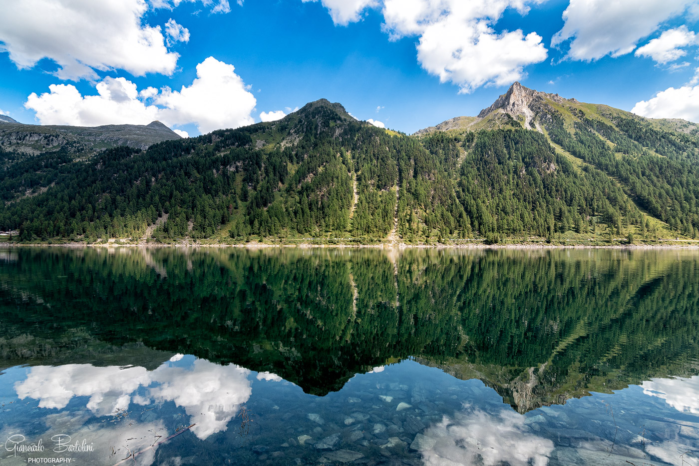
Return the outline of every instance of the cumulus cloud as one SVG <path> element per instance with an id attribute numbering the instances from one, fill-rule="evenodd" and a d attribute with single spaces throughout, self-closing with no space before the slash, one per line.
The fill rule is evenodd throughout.
<path id="1" fill-rule="evenodd" d="M 180 136 L 182 138 L 189 138 L 189 134 L 186 131 L 177 129 L 173 129 L 173 133 L 174 132 Z"/>
<path id="2" fill-rule="evenodd" d="M 525 36 L 521 30 L 496 33 L 492 27 L 500 18 L 507 8 L 513 8 L 524 15 L 528 10 L 528 3 L 538 3 L 525 0 L 477 0 L 466 2 L 458 0 L 385 0 L 383 11 L 385 20 L 384 29 L 393 40 L 408 36 L 419 36 L 419 42 L 417 46 L 418 60 L 422 67 L 430 73 L 439 77 L 441 82 L 451 82 L 459 86 L 462 93 L 469 93 L 481 86 L 491 84 L 501 86 L 523 78 L 525 66 L 543 61 L 547 56 L 547 51 L 541 42 L 541 37 L 534 32 Z"/>
<path id="3" fill-rule="evenodd" d="M 596 60 L 610 54 L 614 57 L 630 53 L 635 49 L 638 41 L 656 31 L 661 23 L 684 12 L 687 7 L 694 0 L 572 0 L 563 14 L 564 27 L 552 37 L 552 47 L 572 39 L 567 57 L 574 60 Z"/>
<path id="4" fill-rule="evenodd" d="M 234 66 L 219 61 L 210 56 L 197 66 L 197 77 L 189 87 L 183 86 L 180 92 L 170 91 L 167 87 L 155 99 L 156 104 L 166 107 L 160 112 L 162 120 L 170 124 L 179 125 L 194 123 L 202 133 L 207 133 L 217 129 L 226 128 L 233 128 L 253 124 L 255 119 L 251 116 L 256 104 L 256 99 L 248 90 L 242 79 L 235 72 Z"/>
<path id="5" fill-rule="evenodd" d="M 375 7 L 379 4 L 378 0 L 321 0 L 324 7 L 328 9 L 335 25 L 347 26 L 351 22 L 358 22 L 361 18 L 361 14 L 366 8 Z M 315 2 L 318 0 L 302 0 L 303 3 Z"/>
<path id="6" fill-rule="evenodd" d="M 385 128 L 385 124 L 383 122 L 371 119 L 368 119 L 367 122 L 376 127 L 381 128 Z"/>
<path id="7" fill-rule="evenodd" d="M 680 118 L 695 122 L 699 122 L 699 86 L 694 86 L 689 85 L 676 89 L 672 87 L 664 91 L 659 92 L 652 98 L 646 101 L 641 101 L 636 104 L 631 111 L 638 115 L 651 118 Z"/>
<path id="8" fill-rule="evenodd" d="M 478 463 L 490 466 L 502 464 L 509 464 L 513 466 L 526 466 L 530 464 L 537 466 L 545 466 L 548 462 L 548 458 L 554 447 L 552 441 L 531 433 L 525 423 L 525 417 L 512 411 L 503 411 L 496 416 L 477 410 L 457 413 L 453 419 L 445 415 L 441 422 L 427 429 L 424 434 L 428 438 L 423 444 L 427 448 L 421 451 L 425 465 L 468 464 Z"/>
<path id="9" fill-rule="evenodd" d="M 148 73 L 161 73 L 169 76 L 174 72 L 179 55 L 168 51 L 160 26 L 154 27 L 144 24 L 143 19 L 148 7 L 144 0 L 30 0 L 16 1 L 2 0 L 0 20 L 0 49 L 8 52 L 11 60 L 21 69 L 31 68 L 41 59 L 47 58 L 56 62 L 59 68 L 55 73 L 59 78 L 77 80 L 82 78 L 97 79 L 96 70 L 123 69 L 136 76 L 142 76 Z"/>
<path id="10" fill-rule="evenodd" d="M 644 46 L 636 50 L 635 56 L 641 57 L 642 56 L 651 58 L 658 63 L 662 64 L 676 60 L 686 55 L 686 51 L 680 49 L 697 43 L 697 38 L 695 33 L 688 30 L 686 26 L 680 26 L 680 27 L 662 32 L 660 37 L 652 40 Z"/>
<path id="11" fill-rule="evenodd" d="M 256 104 L 256 99 L 247 89 L 242 79 L 236 74 L 233 66 L 210 57 L 197 66 L 197 77 L 190 86 L 183 86 L 179 92 L 165 87 L 160 91 L 150 86 L 139 93 L 135 84 L 123 78 L 106 78 L 96 86 L 98 95 L 84 96 L 72 85 L 49 85 L 50 92 L 39 95 L 32 92 L 24 106 L 34 111 L 41 124 L 58 124 L 80 126 L 94 126 L 108 124 L 147 124 L 157 119 L 170 126 L 194 123 L 202 133 L 224 128 L 234 128 L 255 123 L 251 114 Z"/>
<path id="12" fill-rule="evenodd" d="M 260 114 L 260 118 L 262 122 L 267 122 L 276 121 L 281 119 L 285 117 L 286 115 L 283 111 L 279 110 L 280 111 L 261 112 Z"/>
<path id="13" fill-rule="evenodd" d="M 154 9 L 167 9 L 171 10 L 176 7 L 185 2 L 194 3 L 198 2 L 200 0 L 150 0 L 151 7 Z M 219 0 L 215 1 L 211 0 L 201 0 L 203 5 L 206 7 L 212 6 L 210 11 L 214 14 L 219 13 L 229 13 L 230 9 L 229 0 Z M 238 0 L 238 4 L 242 7 L 243 1 L 242 0 Z"/>
<path id="14" fill-rule="evenodd" d="M 150 384 L 150 377 L 147 370 L 142 367 L 134 367 L 123 369 L 117 366 L 103 367 L 95 367 L 88 364 L 83 365 L 67 365 L 55 367 L 45 366 L 36 366 L 31 368 L 28 377 L 24 381 L 15 383 L 15 390 L 19 399 L 31 398 L 39 400 L 39 407 L 44 408 L 63 409 L 73 397 L 80 396 L 90 397 L 87 406 L 94 414 L 102 416 L 115 414 L 117 409 L 127 409 L 130 402 L 130 394 L 141 386 L 146 386 Z"/>
<path id="15" fill-rule="evenodd" d="M 247 378 L 251 371 L 234 365 L 222 366 L 200 359 L 194 361 L 191 367 L 175 367 L 167 363 L 151 372 L 142 367 L 121 368 L 117 367 L 95 367 L 91 365 L 68 365 L 55 367 L 37 366 L 31 368 L 26 379 L 15 384 L 15 390 L 20 400 L 30 398 L 39 400 L 39 407 L 61 409 L 65 408 L 73 397 L 83 396 L 90 397 L 86 407 L 97 416 L 109 416 L 128 409 L 131 402 L 141 405 L 170 401 L 183 408 L 190 417 L 190 424 L 197 424 L 191 431 L 202 440 L 217 432 L 225 431 L 229 422 L 251 395 L 251 381 Z M 142 396 L 133 393 L 140 388 L 146 388 L 146 395 Z"/>
<path id="16" fill-rule="evenodd" d="M 262 372 L 257 375 L 257 380 L 263 380 L 268 381 L 279 382 L 283 380 L 281 377 L 275 374 L 268 372 Z"/>
<path id="17" fill-rule="evenodd" d="M 226 430 L 229 422 L 237 413 L 239 409 L 251 396 L 251 383 L 248 379 L 249 370 L 234 365 L 222 366 L 200 359 L 195 361 L 192 368 L 169 367 L 164 365 L 152 372 L 153 381 L 159 383 L 158 387 L 151 388 L 149 394 L 156 401 L 173 401 L 177 406 L 184 407 L 185 411 L 190 417 L 190 424 L 197 424 L 192 430 L 197 437 L 203 440 L 215 433 Z"/>
<path id="18" fill-rule="evenodd" d="M 699 375 L 691 378 L 658 379 L 654 379 L 645 382 L 641 385 L 644 391 L 644 394 L 662 398 L 672 407 L 681 412 L 695 414 L 699 414 Z"/>
<path id="19" fill-rule="evenodd" d="M 188 42 L 190 37 L 189 30 L 180 25 L 174 20 L 170 18 L 165 26 L 165 30 L 168 37 L 167 41 L 169 46 L 177 42 Z"/>

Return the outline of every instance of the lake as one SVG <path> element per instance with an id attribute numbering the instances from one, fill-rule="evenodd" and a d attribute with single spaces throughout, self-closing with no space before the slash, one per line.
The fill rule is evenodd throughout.
<path id="1" fill-rule="evenodd" d="M 0 461 L 0 465 L 51 464 L 106 465 L 344 464 L 391 465 L 699 465 L 699 253 L 686 250 L 480 250 L 264 249 L 29 249 L 0 249 Z"/>

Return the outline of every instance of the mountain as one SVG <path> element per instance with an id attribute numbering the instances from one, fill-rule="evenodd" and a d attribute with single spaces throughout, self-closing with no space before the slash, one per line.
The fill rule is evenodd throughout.
<path id="1" fill-rule="evenodd" d="M 29 157 L 6 152 L 0 179 L 0 230 L 19 230 L 22 240 L 122 238 L 128 240 L 239 242 L 243 241 L 353 243 L 453 243 L 473 240 L 597 244 L 676 237 L 685 241 L 695 237 L 699 222 L 699 138 L 694 124 L 675 120 L 649 120 L 603 105 L 594 105 L 531 90 L 516 83 L 477 117 L 456 118 L 412 137 L 374 127 L 351 117 L 341 105 L 320 99 L 279 120 L 231 130 L 221 130 L 196 138 L 168 140 L 142 148 L 119 147 L 78 158 L 70 147 Z"/>
<path id="2" fill-rule="evenodd" d="M 555 94 L 541 92 L 524 87 L 519 82 L 515 82 L 506 93 L 502 95 L 489 107 L 481 111 L 477 117 L 462 116 L 450 119 L 435 126 L 416 131 L 415 136 L 424 136 L 437 132 L 452 132 L 456 133 L 475 132 L 486 129 L 513 128 L 533 129 L 543 133 L 543 122 L 551 115 L 557 114 L 563 117 L 567 123 L 578 122 L 588 118 L 598 119 L 604 122 L 613 124 L 613 120 L 630 119 L 658 130 L 699 136 L 699 124 L 680 119 L 650 119 L 604 105 L 582 103 L 573 98 L 567 99 Z"/>
<path id="3" fill-rule="evenodd" d="M 0 123 L 18 123 L 17 121 L 10 117 L 9 116 L 0 114 Z"/>
<path id="4" fill-rule="evenodd" d="M 60 126 L 46 126 L 21 124 L 8 117 L 0 115 L 4 124 L 0 124 L 0 149 L 12 152 L 29 155 L 36 155 L 46 152 L 55 152 L 65 148 L 66 152 L 74 154 L 85 154 L 90 155 L 105 149 L 121 146 L 128 146 L 144 150 L 156 143 L 168 140 L 177 140 L 179 136 L 162 123 L 155 121 L 147 125 L 110 125 L 94 127 Z"/>

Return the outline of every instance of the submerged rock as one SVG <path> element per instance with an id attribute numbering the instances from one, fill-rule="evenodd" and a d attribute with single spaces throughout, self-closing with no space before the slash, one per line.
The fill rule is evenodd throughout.
<path id="1" fill-rule="evenodd" d="M 388 396 L 380 395 L 379 397 L 384 401 L 388 403 L 392 402 L 393 398 L 392 396 Z"/>
<path id="2" fill-rule="evenodd" d="M 313 438 L 307 435 L 302 435 L 298 437 L 298 443 L 301 445 L 305 445 L 307 441 L 312 439 Z"/>
<path id="3" fill-rule="evenodd" d="M 390 437 L 385 445 L 383 445 L 379 448 L 390 448 L 398 446 L 399 447 L 405 447 L 408 445 L 407 444 L 397 437 Z"/>
<path id="4" fill-rule="evenodd" d="M 355 419 L 351 417 L 347 417 L 344 421 L 345 426 L 346 425 L 350 425 L 354 423 L 355 421 Z"/>
<path id="5" fill-rule="evenodd" d="M 414 440 L 409 447 L 413 450 L 422 451 L 428 450 L 433 448 L 436 442 L 436 439 L 432 438 L 426 436 L 421 434 L 417 434 Z"/>
<path id="6" fill-rule="evenodd" d="M 416 434 L 420 432 L 426 428 L 425 424 L 418 418 L 411 415 L 407 415 L 405 420 L 403 423 L 403 428 L 407 433 L 412 434 Z"/>
<path id="7" fill-rule="evenodd" d="M 366 421 L 370 416 L 364 413 L 358 412 L 356 412 L 352 414 L 350 416 L 358 421 Z"/>
<path id="8" fill-rule="evenodd" d="M 321 440 L 315 444 L 315 448 L 321 450 L 328 450 L 333 448 L 338 442 L 340 436 L 336 433 L 325 438 Z"/>
<path id="9" fill-rule="evenodd" d="M 400 402 L 402 403 L 399 403 L 396 409 L 396 411 L 400 411 L 411 408 L 412 406 L 404 402 Z"/>
<path id="10" fill-rule="evenodd" d="M 353 431 L 349 436 L 349 441 L 351 442 L 355 442 L 363 438 L 364 436 L 363 432 L 359 431 Z"/>
<path id="11" fill-rule="evenodd" d="M 307 415 L 308 419 L 321 425 L 322 425 L 326 422 L 320 417 L 320 415 L 313 413 L 311 413 Z"/>
<path id="12" fill-rule="evenodd" d="M 378 423 L 376 424 L 375 424 L 373 428 L 373 432 L 374 434 L 378 434 L 382 433 L 386 430 L 386 426 L 384 424 Z"/>
<path id="13" fill-rule="evenodd" d="M 344 449 L 325 454 L 324 457 L 331 461 L 343 463 L 348 463 L 359 459 L 365 456 L 361 453 L 349 450 L 344 450 Z"/>
<path id="14" fill-rule="evenodd" d="M 354 397 L 348 397 L 347 400 L 350 403 L 360 403 L 361 401 L 361 399 Z"/>

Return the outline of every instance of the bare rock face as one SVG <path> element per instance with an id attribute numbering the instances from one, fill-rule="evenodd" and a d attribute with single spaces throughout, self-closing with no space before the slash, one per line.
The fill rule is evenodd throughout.
<path id="1" fill-rule="evenodd" d="M 556 94 L 550 94 L 530 89 L 523 86 L 518 82 L 515 82 L 506 93 L 502 95 L 489 107 L 481 111 L 477 117 L 484 118 L 494 112 L 501 111 L 508 114 L 517 120 L 517 116 L 523 116 L 525 121 L 524 128 L 530 128 L 530 123 L 541 110 L 548 106 L 546 103 L 546 99 L 562 104 L 567 100 Z"/>
<path id="2" fill-rule="evenodd" d="M 515 82 L 506 93 L 502 95 L 489 107 L 481 111 L 477 117 L 483 118 L 491 113 L 500 109 L 514 116 L 523 115 L 530 111 L 529 106 L 533 99 L 537 97 L 538 92 L 522 86 L 519 82 Z"/>

